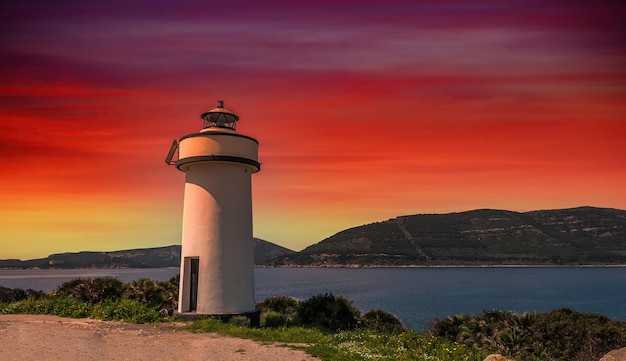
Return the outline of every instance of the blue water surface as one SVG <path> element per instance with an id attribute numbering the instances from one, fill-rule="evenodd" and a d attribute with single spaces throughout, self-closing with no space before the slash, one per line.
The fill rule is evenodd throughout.
<path id="1" fill-rule="evenodd" d="M 459 314 L 477 314 L 487 310 L 495 309 L 519 312 L 544 312 L 565 307 L 580 312 L 602 314 L 615 319 L 626 320 L 626 267 L 453 267 L 443 268 L 255 268 L 255 292 L 257 301 L 276 295 L 288 295 L 303 300 L 317 294 L 330 293 L 341 295 L 353 300 L 355 306 L 364 311 L 380 309 L 396 314 L 411 328 L 421 330 L 434 319 Z M 51 291 L 62 283 L 78 277 L 115 277 L 125 282 L 144 277 L 164 281 L 179 273 L 177 268 L 161 268 L 157 269 L 85 270 L 0 270 L 0 286 Z"/>
<path id="2" fill-rule="evenodd" d="M 613 267 L 462 267 L 458 268 L 392 268 L 352 269 L 348 268 L 296 269 L 283 269 L 277 268 L 257 269 L 256 295 L 260 300 L 275 294 L 291 295 L 302 300 L 314 294 L 329 292 L 346 296 L 361 310 L 381 309 L 394 313 L 412 328 L 420 330 L 435 319 L 458 314 L 475 314 L 494 309 L 519 312 L 544 312 L 565 307 L 580 312 L 601 314 L 626 321 L 626 268 Z"/>

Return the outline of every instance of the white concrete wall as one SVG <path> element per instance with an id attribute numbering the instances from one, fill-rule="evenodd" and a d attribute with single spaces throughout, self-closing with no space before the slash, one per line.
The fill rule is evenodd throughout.
<path id="1" fill-rule="evenodd" d="M 254 311 L 254 272 L 252 218 L 251 173 L 257 170 L 246 164 L 227 162 L 208 161 L 188 164 L 182 170 L 186 171 L 183 218 L 181 270 L 181 280 L 179 300 L 179 312 L 189 312 L 189 279 L 187 258 L 194 257 L 199 259 L 199 273 L 197 307 L 197 314 L 225 314 L 242 313 Z M 257 143 L 249 138 L 225 136 L 212 138 L 199 137 L 187 138 L 180 142 L 180 158 L 215 154 L 243 157 L 256 160 Z"/>
<path id="2" fill-rule="evenodd" d="M 249 312 L 254 311 L 254 273 L 252 223 L 251 184 L 250 171 L 245 167 L 231 163 L 218 163 L 204 162 L 189 167 L 186 177 L 183 217 L 182 250 L 182 261 L 187 257 L 197 257 L 199 261 L 199 272 L 197 314 L 223 314 Z M 189 304 L 183 297 L 190 291 L 182 286 L 181 297 L 180 312 L 185 312 Z M 181 286 L 188 280 L 188 275 L 181 274 Z"/>

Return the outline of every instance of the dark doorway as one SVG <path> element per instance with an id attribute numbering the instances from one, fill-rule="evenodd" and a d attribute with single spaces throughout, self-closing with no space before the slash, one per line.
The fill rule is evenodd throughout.
<path id="1" fill-rule="evenodd" d="M 189 307 L 189 311 L 192 312 L 197 310 L 198 283 L 199 269 L 199 258 L 194 258 L 190 260 L 190 292 Z"/>

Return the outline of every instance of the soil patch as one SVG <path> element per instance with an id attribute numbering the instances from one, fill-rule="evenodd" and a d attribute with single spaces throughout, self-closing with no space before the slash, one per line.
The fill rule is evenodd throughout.
<path id="1" fill-rule="evenodd" d="M 141 325 L 85 319 L 74 319 L 43 315 L 0 315 L 0 360 L 182 360 L 212 360 L 307 361 L 320 360 L 301 351 L 277 344 L 270 344 L 220 335 L 213 333 L 192 333 L 182 328 L 183 323 L 145 324 Z"/>

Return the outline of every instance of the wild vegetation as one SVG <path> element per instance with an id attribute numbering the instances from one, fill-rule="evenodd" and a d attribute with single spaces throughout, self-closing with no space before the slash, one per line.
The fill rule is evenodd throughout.
<path id="1" fill-rule="evenodd" d="M 16 313 L 35 314 L 47 314 L 68 317 L 83 318 L 88 317 L 98 319 L 142 323 L 173 319 L 172 315 L 176 307 L 178 290 L 178 275 L 165 282 L 159 282 L 149 279 L 141 279 L 128 283 L 124 283 L 114 278 L 77 279 L 64 283 L 57 289 L 47 294 L 31 290 L 26 291 L 4 288 L 0 288 L 0 314 Z"/>
<path id="2" fill-rule="evenodd" d="M 512 312 L 488 311 L 476 316 L 464 315 L 451 316 L 433 323 L 430 332 L 433 336 L 447 339 L 477 350 L 489 349 L 499 353 L 512 356 L 516 360 L 557 361 L 555 360 L 582 361 L 597 360 L 610 351 L 626 345 L 626 322 L 613 320 L 601 315 L 576 313 L 568 309 L 561 309 L 542 314 L 531 313 L 517 314 Z"/>
<path id="3" fill-rule="evenodd" d="M 261 328 L 242 327 L 240 320 L 232 320 L 228 325 L 211 318 L 195 321 L 189 327 L 192 331 L 216 332 L 263 341 L 302 344 L 306 352 L 325 360 L 341 361 L 364 360 L 401 360 L 482 361 L 490 353 L 486 350 L 477 350 L 446 339 L 406 329 L 396 316 L 378 309 L 364 314 L 352 305 L 352 301 L 329 293 L 316 295 L 301 302 L 294 298 L 283 296 L 270 297 L 256 305 L 262 313 Z"/>
<path id="4" fill-rule="evenodd" d="M 429 332 L 408 331 L 396 316 L 380 309 L 362 313 L 346 298 L 328 293 L 316 295 L 304 301 L 285 296 L 270 297 L 256 305 L 261 314 L 261 328 L 251 328 L 246 317 L 233 317 L 227 324 L 212 318 L 200 319 L 189 324 L 188 328 L 195 332 L 209 331 L 263 341 L 301 344 L 306 352 L 325 360 L 401 360 L 482 361 L 490 353 L 500 353 L 518 361 L 577 361 L 598 360 L 604 353 L 626 345 L 626 322 L 611 320 L 603 316 L 577 313 L 567 309 L 558 310 L 543 314 L 527 313 L 522 315 L 510 312 L 490 311 L 475 316 L 457 315 L 434 321 Z M 127 284 L 111 278 L 79 279 L 64 283 L 56 290 L 47 294 L 31 290 L 25 291 L 0 287 L 0 314 L 14 313 L 47 314 L 78 318 L 88 317 L 98 319 L 142 323 L 174 320 L 179 280 L 175 277 L 165 282 L 142 279 Z"/>

